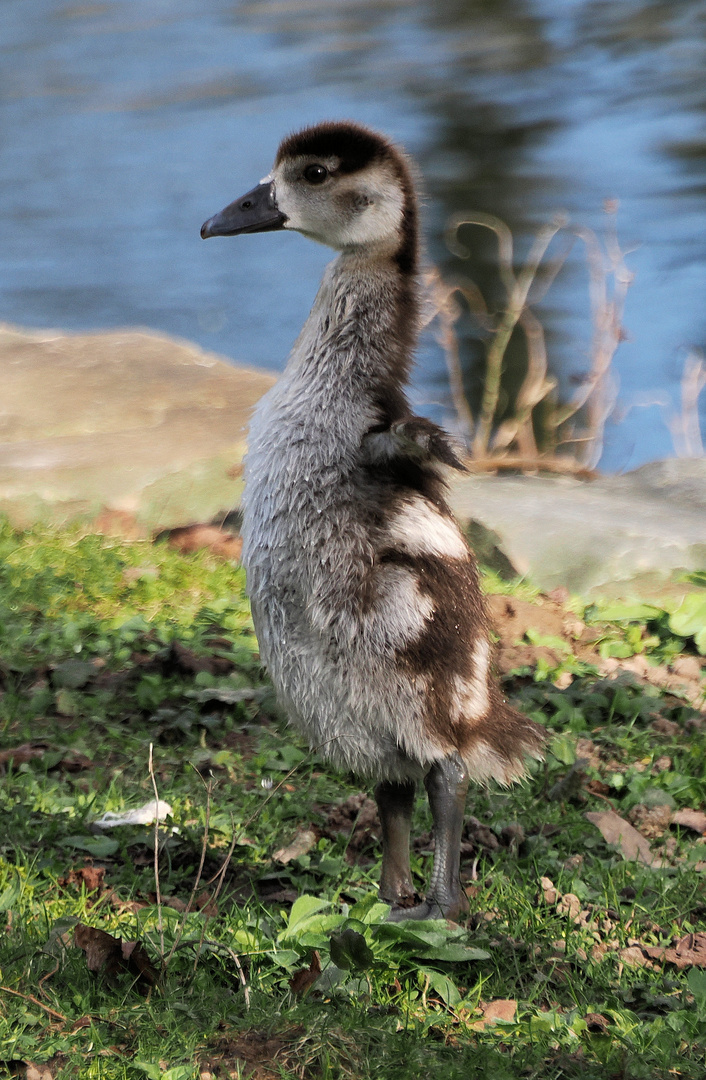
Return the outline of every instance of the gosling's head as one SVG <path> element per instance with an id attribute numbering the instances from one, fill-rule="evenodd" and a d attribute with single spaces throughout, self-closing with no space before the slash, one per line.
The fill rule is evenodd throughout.
<path id="1" fill-rule="evenodd" d="M 417 246 L 416 198 L 408 164 L 403 153 L 383 136 L 358 124 L 330 122 L 310 127 L 285 139 L 279 147 L 272 172 L 253 189 L 205 223 L 201 230 L 202 237 L 290 229 L 298 231 L 314 240 L 338 250 L 348 250 L 373 258 L 393 257 L 404 272 L 416 269 Z"/>

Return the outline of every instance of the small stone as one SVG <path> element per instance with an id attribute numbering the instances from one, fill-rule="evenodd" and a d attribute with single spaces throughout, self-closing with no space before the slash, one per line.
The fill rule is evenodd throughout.
<path id="1" fill-rule="evenodd" d="M 540 880 L 540 885 L 542 889 L 545 902 L 552 905 L 556 903 L 559 895 L 552 881 L 547 877 L 542 877 Z"/>
<path id="2" fill-rule="evenodd" d="M 577 895 L 569 893 L 565 893 L 557 905 L 557 911 L 561 914 L 566 914 L 574 921 L 578 918 L 581 910 L 581 901 Z"/>
<path id="3" fill-rule="evenodd" d="M 620 960 L 628 967 L 635 967 L 652 966 L 647 958 L 644 954 L 641 948 L 635 946 L 631 946 L 626 948 L 621 949 L 619 953 Z"/>
<path id="4" fill-rule="evenodd" d="M 658 716 L 651 725 L 651 730 L 656 734 L 666 737 L 673 738 L 679 733 L 680 729 L 679 725 L 675 722 L 671 721 L 664 717 Z"/>

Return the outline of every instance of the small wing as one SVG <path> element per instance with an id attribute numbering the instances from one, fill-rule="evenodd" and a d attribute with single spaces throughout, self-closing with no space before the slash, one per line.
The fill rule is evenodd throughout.
<path id="1" fill-rule="evenodd" d="M 426 464 L 430 465 L 439 464 L 465 472 L 465 467 L 459 458 L 452 438 L 442 429 L 429 419 L 416 416 L 409 416 L 395 422 L 389 427 L 381 430 L 374 428 L 367 433 L 363 440 L 363 448 L 366 456 L 371 464 L 382 464 L 397 458 L 407 458 L 421 465 Z"/>

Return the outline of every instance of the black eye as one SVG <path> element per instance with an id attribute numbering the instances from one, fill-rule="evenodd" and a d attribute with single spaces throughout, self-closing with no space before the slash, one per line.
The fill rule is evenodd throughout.
<path id="1" fill-rule="evenodd" d="M 329 174 L 327 169 L 322 164 L 310 164 L 304 170 L 303 176 L 309 183 L 314 185 L 323 183 Z"/>

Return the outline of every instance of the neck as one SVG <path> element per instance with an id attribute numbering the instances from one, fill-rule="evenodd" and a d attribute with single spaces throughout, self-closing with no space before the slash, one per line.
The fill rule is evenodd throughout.
<path id="1" fill-rule="evenodd" d="M 287 366 L 286 378 L 313 391 L 315 386 L 328 398 L 333 409 L 347 407 L 356 399 L 368 415 L 370 425 L 386 427 L 408 412 L 405 391 L 418 331 L 418 285 L 415 273 L 401 271 L 397 257 L 371 255 L 368 251 L 348 249 L 341 254 L 327 269 L 310 315 L 294 347 Z"/>

